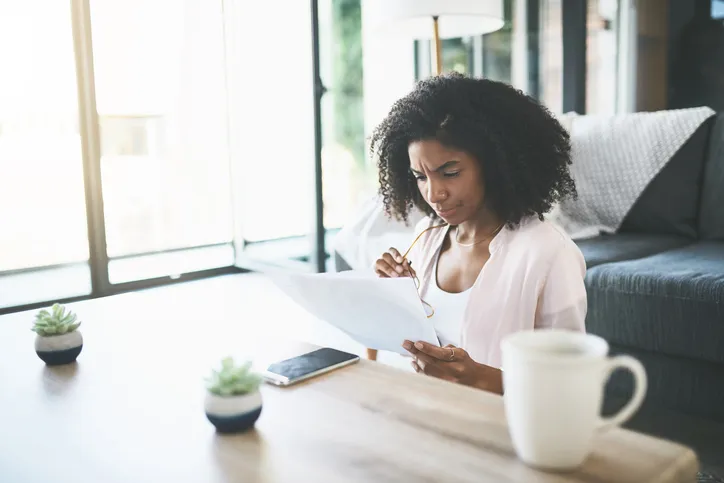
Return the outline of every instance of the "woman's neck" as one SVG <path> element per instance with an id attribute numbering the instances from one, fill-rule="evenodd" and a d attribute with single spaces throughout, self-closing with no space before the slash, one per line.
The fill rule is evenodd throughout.
<path id="1" fill-rule="evenodd" d="M 461 243 L 473 243 L 492 236 L 501 226 L 501 222 L 499 218 L 487 210 L 474 219 L 463 222 L 458 225 L 456 229 L 457 241 Z"/>

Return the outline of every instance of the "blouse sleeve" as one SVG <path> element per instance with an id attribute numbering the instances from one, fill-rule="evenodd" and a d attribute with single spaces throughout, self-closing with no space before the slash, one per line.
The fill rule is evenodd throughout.
<path id="1" fill-rule="evenodd" d="M 566 329 L 585 332 L 585 319 L 587 311 L 587 297 L 584 280 L 586 271 L 585 261 L 581 252 L 573 242 L 569 242 L 556 254 L 539 296 L 536 313 L 535 328 L 547 328 Z"/>

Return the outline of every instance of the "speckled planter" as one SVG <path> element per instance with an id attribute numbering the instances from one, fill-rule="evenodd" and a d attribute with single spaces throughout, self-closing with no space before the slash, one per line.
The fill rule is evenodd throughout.
<path id="1" fill-rule="evenodd" d="M 247 430 L 254 426 L 262 411 L 262 400 L 260 392 L 258 390 L 252 393 L 238 396 L 222 397 L 207 392 L 205 403 L 205 412 L 208 419 L 216 428 L 218 432 L 227 433 L 239 432 Z"/>
<path id="2" fill-rule="evenodd" d="M 76 360 L 82 349 L 83 345 L 83 339 L 80 331 L 77 330 L 67 334 L 52 336 L 45 336 L 37 335 L 35 341 L 35 349 L 38 356 L 48 365 L 58 365 L 71 363 Z"/>

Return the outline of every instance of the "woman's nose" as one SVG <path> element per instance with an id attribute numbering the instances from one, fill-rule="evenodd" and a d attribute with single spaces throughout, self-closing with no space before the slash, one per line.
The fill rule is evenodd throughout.
<path id="1" fill-rule="evenodd" d="M 434 183 L 430 182 L 428 185 L 428 201 L 431 203 L 436 203 L 444 201 L 448 196 L 447 190 L 445 189 L 444 185 L 438 183 Z"/>

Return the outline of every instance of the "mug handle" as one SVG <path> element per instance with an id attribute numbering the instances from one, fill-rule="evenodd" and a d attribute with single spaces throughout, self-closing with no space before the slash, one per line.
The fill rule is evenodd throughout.
<path id="1" fill-rule="evenodd" d="M 607 430 L 613 427 L 619 426 L 628 420 L 639 408 L 643 400 L 647 390 L 647 379 L 646 372 L 642 364 L 636 359 L 630 356 L 624 355 L 621 355 L 610 358 L 607 363 L 605 382 L 609 379 L 612 373 L 616 370 L 620 368 L 628 369 L 634 377 L 635 387 L 634 393 L 629 401 L 619 412 L 612 416 L 601 418 L 599 423 L 598 430 Z"/>

